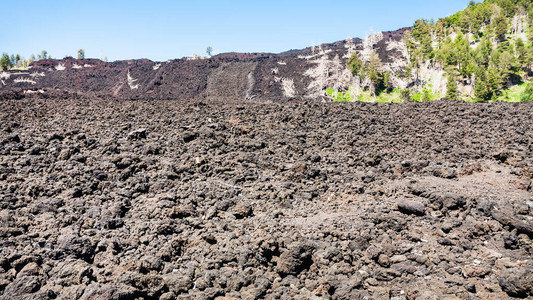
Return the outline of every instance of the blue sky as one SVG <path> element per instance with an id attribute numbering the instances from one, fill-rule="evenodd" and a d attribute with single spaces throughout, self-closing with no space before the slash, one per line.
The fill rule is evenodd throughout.
<path id="1" fill-rule="evenodd" d="M 116 60 L 143 58 L 159 61 L 193 55 L 205 55 L 206 46 L 212 46 L 215 54 L 227 52 L 271 52 L 276 53 L 345 39 L 349 37 L 363 37 L 370 32 L 394 30 L 411 25 L 418 18 L 436 19 L 447 16 L 465 8 L 469 0 L 364 0 L 360 1 L 336 0 L 325 1 L 305 0 L 283 1 L 279 0 L 263 1 L 181 1 L 159 0 L 144 1 L 130 0 L 71 0 L 67 1 L 57 0 L 2 0 L 2 15 L 0 19 L 0 52 L 18 53 L 27 58 L 33 53 L 37 54 L 45 48 L 53 58 L 62 58 L 67 55 L 76 56 L 76 51 L 81 48 L 85 49 L 86 57 Z"/>

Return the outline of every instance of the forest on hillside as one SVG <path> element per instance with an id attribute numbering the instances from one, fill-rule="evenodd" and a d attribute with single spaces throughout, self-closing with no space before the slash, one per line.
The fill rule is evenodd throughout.
<path id="1" fill-rule="evenodd" d="M 405 31 L 403 39 L 408 53 L 406 69 L 400 76 L 420 87 L 420 91 L 411 90 L 394 89 L 390 81 L 390 72 L 384 71 L 377 55 L 372 55 L 365 62 L 357 52 L 348 60 L 347 65 L 353 75 L 366 79 L 367 89 L 380 99 L 386 99 L 392 94 L 398 94 L 400 98 L 421 101 L 445 97 L 451 99 L 459 99 L 479 101 L 501 100 L 516 101 L 527 101 L 533 99 L 533 84 L 529 83 L 532 77 L 533 55 L 533 31 L 531 27 L 533 16 L 533 2 L 526 0 L 487 0 L 480 3 L 471 2 L 466 9 L 446 18 L 442 18 L 437 21 L 422 19 L 417 20 L 410 30 Z M 430 87 L 435 83 L 427 80 L 421 72 L 423 64 L 445 71 L 446 93 L 442 95 L 435 94 Z M 330 90 L 329 94 L 339 100 L 353 100 L 347 93 L 335 93 Z M 459 87 L 472 87 L 472 92 L 461 92 Z"/>

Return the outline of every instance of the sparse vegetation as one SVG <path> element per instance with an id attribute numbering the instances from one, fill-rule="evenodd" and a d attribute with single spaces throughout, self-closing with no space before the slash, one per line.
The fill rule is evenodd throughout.
<path id="1" fill-rule="evenodd" d="M 335 91 L 334 89 L 329 88 L 326 90 L 326 94 L 333 99 L 334 102 L 349 102 L 353 101 L 353 97 L 351 92 L 350 90 L 342 92 Z"/>
<path id="2" fill-rule="evenodd" d="M 45 59 L 51 59 L 51 57 L 46 50 L 42 50 L 42 51 L 38 56 L 38 60 Z"/>
<path id="3" fill-rule="evenodd" d="M 353 53 L 349 60 L 347 62 L 347 66 L 351 71 L 353 75 L 359 77 L 363 82 L 367 82 L 369 83 L 363 88 L 371 90 L 374 95 L 378 95 L 385 90 L 390 88 L 390 74 L 383 71 L 381 61 L 377 53 L 372 52 L 368 61 L 364 63 L 357 53 Z M 367 81 L 364 80 L 368 79 Z"/>

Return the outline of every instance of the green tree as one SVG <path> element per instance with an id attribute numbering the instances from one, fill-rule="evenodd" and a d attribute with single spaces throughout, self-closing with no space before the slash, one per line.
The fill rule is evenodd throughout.
<path id="1" fill-rule="evenodd" d="M 435 34 L 438 40 L 440 41 L 444 38 L 446 34 L 446 30 L 444 21 L 442 19 L 438 21 L 437 22 L 435 26 Z"/>
<path id="2" fill-rule="evenodd" d="M 213 48 L 210 46 L 208 46 L 206 50 L 206 53 L 210 58 L 212 55 Z"/>
<path id="3" fill-rule="evenodd" d="M 501 12 L 495 19 L 494 22 L 494 36 L 500 41 L 504 41 L 506 35 L 508 31 L 507 23 L 507 19 L 505 17 Z"/>
<path id="4" fill-rule="evenodd" d="M 47 59 L 49 58 L 48 53 L 46 50 L 42 50 L 41 54 L 38 55 L 38 59 L 40 60 L 43 59 Z"/>
<path id="5" fill-rule="evenodd" d="M 372 83 L 374 88 L 374 92 L 377 96 L 384 88 L 383 75 L 381 72 L 382 64 L 381 66 L 381 61 L 377 53 L 372 52 L 370 56 L 369 60 L 365 66 L 365 73 L 369 79 Z"/>
<path id="6" fill-rule="evenodd" d="M 424 39 L 421 43 L 421 50 L 424 57 L 424 58 L 428 59 L 432 59 L 434 55 L 433 53 L 433 49 L 431 39 L 427 38 L 429 39 Z"/>
<path id="7" fill-rule="evenodd" d="M 521 68 L 527 68 L 527 65 L 528 51 L 524 42 L 521 38 L 518 38 L 515 43 L 515 55 Z"/>
<path id="8" fill-rule="evenodd" d="M 532 71 L 533 61 L 533 51 L 528 51 L 528 53 L 526 55 L 525 61 L 526 69 L 530 71 L 530 72 Z"/>
<path id="9" fill-rule="evenodd" d="M 6 70 L 12 67 L 12 64 L 10 56 L 7 53 L 3 53 L 1 58 L 0 61 L 0 67 L 2 70 Z"/>
<path id="10" fill-rule="evenodd" d="M 501 78 L 500 73 L 497 69 L 493 67 L 489 67 L 487 73 L 488 73 L 487 90 L 491 92 L 496 95 L 500 95 L 501 85 Z"/>
<path id="11" fill-rule="evenodd" d="M 492 51 L 492 44 L 489 39 L 484 37 L 481 41 L 479 45 L 476 49 L 474 54 L 476 62 L 479 65 L 488 66 L 490 59 L 490 58 Z"/>
<path id="12" fill-rule="evenodd" d="M 383 83 L 384 87 L 388 93 L 389 92 L 392 91 L 393 87 L 391 80 L 391 75 L 389 71 L 387 71 L 383 73 Z"/>
<path id="13" fill-rule="evenodd" d="M 471 24 L 471 18 L 469 10 L 465 10 L 460 16 L 459 21 L 459 26 L 464 34 L 470 32 Z"/>
<path id="14" fill-rule="evenodd" d="M 477 34 L 478 34 L 481 29 L 483 22 L 483 17 L 480 11 L 479 10 L 475 10 L 472 15 L 471 20 L 471 29 L 472 33 Z"/>
<path id="15" fill-rule="evenodd" d="M 499 61 L 498 68 L 499 68 L 502 75 L 502 80 L 504 84 L 509 83 L 507 84 L 512 84 L 512 80 L 517 76 L 516 60 L 514 56 L 508 51 L 503 51 L 500 56 Z"/>
<path id="16" fill-rule="evenodd" d="M 19 54 L 18 53 L 15 57 L 15 63 L 18 64 L 21 60 L 21 58 Z"/>
<path id="17" fill-rule="evenodd" d="M 455 78 L 451 75 L 448 76 L 447 86 L 447 90 L 446 97 L 449 99 L 453 100 L 457 100 L 458 98 L 458 89 L 457 84 Z"/>
<path id="18" fill-rule="evenodd" d="M 77 59 L 81 60 L 84 59 L 85 59 L 85 53 L 84 49 L 79 49 L 77 53 Z"/>
<path id="19" fill-rule="evenodd" d="M 421 42 L 422 40 L 430 38 L 431 29 L 429 21 L 425 19 L 419 19 L 417 20 L 416 20 L 412 30 L 412 36 L 416 41 Z"/>
<path id="20" fill-rule="evenodd" d="M 351 71 L 354 76 L 358 76 L 361 78 L 368 78 L 371 83 L 373 91 L 376 95 L 383 91 L 387 86 L 388 81 L 390 81 L 390 74 L 384 74 L 382 71 L 382 66 L 381 61 L 377 53 L 372 52 L 368 62 L 364 63 L 355 52 L 347 61 L 347 66 Z M 384 77 L 388 76 L 387 79 Z M 385 78 L 387 81 L 386 83 Z"/>
<path id="21" fill-rule="evenodd" d="M 353 53 L 347 62 L 347 66 L 351 71 L 353 76 L 358 76 L 363 77 L 361 73 L 363 70 L 364 64 L 362 60 L 360 58 L 357 53 Z"/>
<path id="22" fill-rule="evenodd" d="M 485 69 L 481 68 L 476 69 L 475 77 L 474 92 L 477 99 L 481 101 L 487 101 L 491 99 L 492 97 L 491 93 L 487 86 L 487 78 Z"/>

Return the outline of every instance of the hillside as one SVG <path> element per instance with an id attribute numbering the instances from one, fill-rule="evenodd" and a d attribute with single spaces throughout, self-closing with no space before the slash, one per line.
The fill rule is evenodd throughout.
<path id="1" fill-rule="evenodd" d="M 499 99 L 507 100 L 528 100 L 533 93 L 533 86 L 523 85 L 531 79 L 533 61 L 531 19 L 532 5 L 530 1 L 504 0 L 488 0 L 477 4 L 473 3 L 465 10 L 436 22 L 420 19 L 411 27 L 392 32 L 375 33 L 363 40 L 353 39 L 277 54 L 258 53 L 250 54 L 228 53 L 205 59 L 181 59 L 159 62 L 144 60 L 121 61 L 108 63 L 93 59 L 77 60 L 70 58 L 59 60 L 45 59 L 32 63 L 28 70 L 0 72 L 0 98 L 41 97 L 45 98 L 68 97 L 130 99 L 164 99 L 185 100 L 200 99 L 234 101 L 250 100 L 273 101 L 316 99 L 331 100 L 342 93 L 350 100 L 375 101 L 431 100 L 446 97 L 454 99 L 472 99 L 484 101 Z M 511 99 L 505 99 L 504 90 L 520 86 L 527 91 Z"/>
<path id="2" fill-rule="evenodd" d="M 333 43 L 282 54 L 244 54 L 234 53 L 218 55 L 208 59 L 180 59 L 163 62 L 153 62 L 146 60 L 137 60 L 106 63 L 99 60 L 77 60 L 70 58 L 62 60 L 42 60 L 34 62 L 27 71 L 5 71 L 0 74 L 0 97 L 6 98 L 41 97 L 47 98 L 78 97 L 89 98 L 96 97 L 104 99 L 162 99 L 185 100 L 201 99 L 241 101 L 246 99 L 280 101 L 290 99 L 313 98 L 323 96 L 326 86 L 341 86 L 341 82 L 350 81 L 352 77 L 344 65 L 348 56 L 357 49 L 362 50 L 370 45 L 359 40 Z M 399 59 L 396 53 L 385 50 L 388 41 L 399 41 L 402 36 L 401 31 L 387 34 L 387 40 L 376 41 L 372 46 L 380 47 L 384 62 Z"/>

